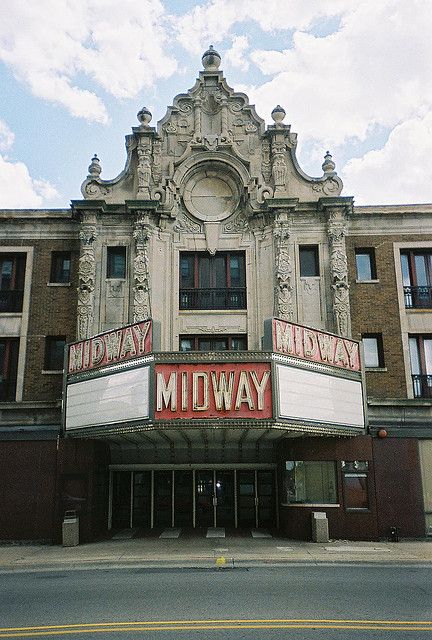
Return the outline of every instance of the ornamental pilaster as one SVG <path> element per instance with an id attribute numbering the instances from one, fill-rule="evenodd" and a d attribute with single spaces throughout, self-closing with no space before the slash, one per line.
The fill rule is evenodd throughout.
<path id="1" fill-rule="evenodd" d="M 83 214 L 79 236 L 81 243 L 78 270 L 78 286 L 77 290 L 78 294 L 77 323 L 77 339 L 82 340 L 90 337 L 93 333 L 95 283 L 96 275 L 96 266 L 95 241 L 97 237 L 96 216 L 92 214 Z"/>
<path id="2" fill-rule="evenodd" d="M 274 228 L 276 268 L 275 271 L 275 315 L 283 320 L 290 321 L 294 320 L 294 291 L 292 261 L 290 253 L 290 238 L 291 232 L 289 220 L 286 213 L 276 215 Z"/>
<path id="3" fill-rule="evenodd" d="M 149 264 L 148 251 L 150 231 L 150 222 L 149 215 L 140 211 L 135 218 L 133 235 L 135 242 L 135 257 L 133 263 L 133 321 L 136 322 L 145 320 L 151 318 L 150 290 L 149 283 Z"/>
<path id="4" fill-rule="evenodd" d="M 351 333 L 350 308 L 348 272 L 345 237 L 347 230 L 347 224 L 343 207 L 328 208 L 328 220 L 327 231 L 329 240 L 332 301 L 334 319 L 337 333 L 342 336 L 349 337 Z"/>
<path id="5" fill-rule="evenodd" d="M 138 164 L 137 169 L 138 183 L 137 196 L 139 199 L 150 200 L 150 184 L 152 172 L 151 171 L 152 143 L 151 138 L 145 135 L 141 135 L 138 142 L 137 147 Z"/>

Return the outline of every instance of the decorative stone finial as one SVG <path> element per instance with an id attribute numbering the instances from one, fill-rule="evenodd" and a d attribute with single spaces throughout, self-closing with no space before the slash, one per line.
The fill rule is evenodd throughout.
<path id="1" fill-rule="evenodd" d="M 95 153 L 92 158 L 91 163 L 88 168 L 89 173 L 88 176 L 89 179 L 98 179 L 101 173 L 102 169 L 99 159 Z"/>
<path id="2" fill-rule="evenodd" d="M 324 157 L 324 162 L 322 165 L 322 167 L 324 174 L 331 175 L 335 174 L 335 164 L 332 159 L 332 155 L 327 151 L 325 156 Z"/>
<path id="3" fill-rule="evenodd" d="M 143 107 L 137 114 L 137 118 L 140 123 L 141 126 L 148 126 L 148 125 L 152 118 L 152 115 L 150 111 L 145 107 Z"/>
<path id="4" fill-rule="evenodd" d="M 221 61 L 221 57 L 219 53 L 215 49 L 214 51 L 213 45 L 210 45 L 209 50 L 205 51 L 202 57 L 202 63 L 204 68 L 208 71 L 214 71 L 218 69 L 220 65 Z"/>
<path id="5" fill-rule="evenodd" d="M 276 124 L 277 125 L 281 124 L 286 114 L 285 110 L 279 105 L 278 105 L 272 110 L 271 115 L 272 118 Z"/>

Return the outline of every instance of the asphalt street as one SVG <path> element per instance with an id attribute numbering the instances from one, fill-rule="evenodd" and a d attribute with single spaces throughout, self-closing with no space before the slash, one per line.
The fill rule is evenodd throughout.
<path id="1" fill-rule="evenodd" d="M 348 566 L 281 565 L 269 567 L 239 568 L 163 568 L 157 569 L 141 568 L 3 573 L 0 577 L 0 637 L 88 638 L 92 634 L 98 638 L 145 639 L 172 638 L 176 640 L 248 639 L 293 638 L 298 639 L 369 638 L 432 638 L 432 568 L 406 565 Z"/>

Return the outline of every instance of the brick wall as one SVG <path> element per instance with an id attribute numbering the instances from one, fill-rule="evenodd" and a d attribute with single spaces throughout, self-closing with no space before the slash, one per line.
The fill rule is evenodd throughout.
<path id="1" fill-rule="evenodd" d="M 45 342 L 46 336 L 65 336 L 67 342 L 72 341 L 76 338 L 77 281 L 79 249 L 78 242 L 54 240 L 52 241 L 37 241 L 34 245 L 33 272 L 30 305 L 30 314 L 27 343 L 27 364 L 25 373 L 24 392 L 24 400 L 52 400 L 61 398 L 62 388 L 62 374 L 55 374 L 43 373 L 45 360 Z M 51 263 L 51 251 L 72 251 L 71 280 L 70 286 L 49 286 Z"/>
<path id="2" fill-rule="evenodd" d="M 372 236 L 350 236 L 346 240 L 349 276 L 352 326 L 352 337 L 359 340 L 364 333 L 381 333 L 383 338 L 384 362 L 386 371 L 375 372 L 371 371 L 366 373 L 367 393 L 369 397 L 382 398 L 388 397 L 397 398 L 407 398 L 407 392 L 404 367 L 400 319 L 393 244 L 397 242 L 427 240 L 426 236 Z M 356 282 L 355 248 L 375 248 L 376 267 L 378 283 Z"/>

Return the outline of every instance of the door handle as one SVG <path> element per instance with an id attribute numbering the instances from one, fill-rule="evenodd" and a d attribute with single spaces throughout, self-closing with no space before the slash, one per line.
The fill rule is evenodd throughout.
<path id="1" fill-rule="evenodd" d="M 213 497 L 213 506 L 217 506 L 217 497 Z"/>

